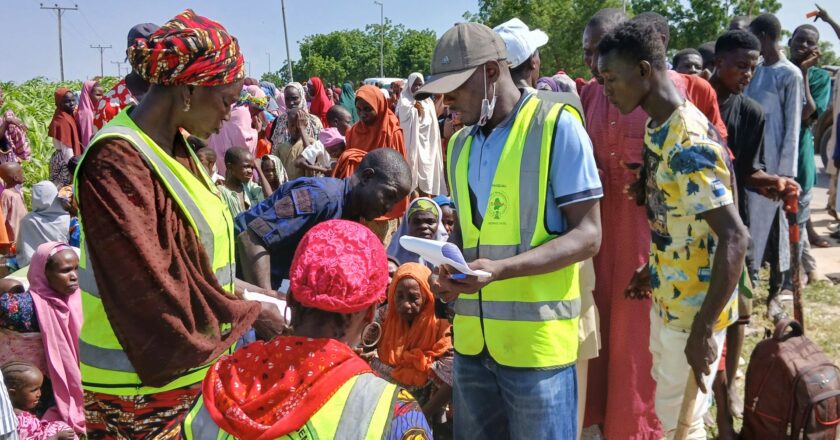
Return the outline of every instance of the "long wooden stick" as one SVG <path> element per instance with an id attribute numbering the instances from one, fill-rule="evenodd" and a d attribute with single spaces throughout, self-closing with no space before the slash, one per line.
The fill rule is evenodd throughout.
<path id="1" fill-rule="evenodd" d="M 794 319 L 798 321 L 802 327 L 804 332 L 805 326 L 805 322 L 803 314 L 802 295 L 800 281 L 800 255 L 801 249 L 800 234 L 804 233 L 800 229 L 797 216 L 798 212 L 798 195 L 794 193 L 787 196 L 784 201 L 784 205 L 789 227 L 790 257 L 790 268 L 792 277 L 793 306 Z"/>
<path id="2" fill-rule="evenodd" d="M 694 377 L 693 370 L 690 370 L 688 379 L 686 383 L 684 394 L 679 416 L 677 428 L 674 440 L 685 440 L 694 421 L 694 408 L 698 393 L 699 387 Z"/>

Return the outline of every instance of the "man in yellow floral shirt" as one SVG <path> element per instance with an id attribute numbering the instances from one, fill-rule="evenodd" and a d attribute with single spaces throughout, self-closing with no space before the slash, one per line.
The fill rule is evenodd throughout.
<path id="1" fill-rule="evenodd" d="M 667 438 L 675 434 L 686 381 L 695 380 L 701 392 L 696 400 L 688 439 L 706 439 L 702 416 L 710 408 L 707 396 L 719 363 L 727 326 L 737 319 L 737 285 L 743 266 L 749 235 L 741 220 L 733 196 L 733 180 L 728 152 L 715 128 L 698 109 L 684 99 L 669 79 L 665 65 L 665 50 L 654 29 L 643 23 L 628 22 L 620 25 L 600 41 L 598 66 L 604 81 L 605 93 L 612 104 L 626 115 L 640 105 L 650 117 L 645 138 L 644 164 L 638 186 L 638 200 L 645 203 L 651 228 L 651 252 L 648 264 L 635 275 L 628 290 L 630 297 L 652 293 L 655 305 L 651 312 L 650 350 L 653 356 L 653 376 L 656 382 L 655 407 Z"/>

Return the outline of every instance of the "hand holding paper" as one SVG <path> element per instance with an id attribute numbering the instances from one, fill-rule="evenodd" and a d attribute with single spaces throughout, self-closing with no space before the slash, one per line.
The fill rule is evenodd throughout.
<path id="1" fill-rule="evenodd" d="M 475 276 L 480 278 L 489 277 L 493 274 L 482 270 L 474 270 L 470 269 L 458 247 L 451 243 L 443 242 L 408 236 L 404 236 L 400 238 L 400 245 L 404 248 L 419 255 L 425 260 L 437 266 L 444 265 L 448 265 L 462 274 Z"/>

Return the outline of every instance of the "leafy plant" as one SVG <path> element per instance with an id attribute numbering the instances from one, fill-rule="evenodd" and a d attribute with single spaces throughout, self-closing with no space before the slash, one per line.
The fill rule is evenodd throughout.
<path id="1" fill-rule="evenodd" d="M 5 92 L 5 102 L 3 111 L 11 110 L 23 121 L 27 128 L 27 135 L 32 153 L 32 158 L 22 164 L 25 178 L 24 191 L 28 201 L 29 189 L 35 183 L 49 179 L 49 162 L 55 150 L 51 140 L 48 136 L 48 128 L 55 110 L 54 92 L 59 87 L 66 87 L 74 91 L 79 91 L 82 87 L 82 81 L 50 82 L 41 76 L 18 84 L 11 82 L 0 83 L 0 87 Z M 107 92 L 119 79 L 112 77 L 106 77 L 98 80 Z"/>

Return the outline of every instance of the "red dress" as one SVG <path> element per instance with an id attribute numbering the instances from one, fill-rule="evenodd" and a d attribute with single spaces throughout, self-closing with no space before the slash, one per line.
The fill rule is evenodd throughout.
<path id="1" fill-rule="evenodd" d="M 599 424 L 606 439 L 658 439 L 662 437 L 661 427 L 654 410 L 655 383 L 651 375 L 652 357 L 648 348 L 650 327 L 649 316 L 651 300 L 625 300 L 623 293 L 635 269 L 647 262 L 650 248 L 650 231 L 644 208 L 637 205 L 624 194 L 624 187 L 635 180 L 635 176 L 621 166 L 620 162 L 641 164 L 647 114 L 640 107 L 628 115 L 622 115 L 604 96 L 603 87 L 593 80 L 581 89 L 581 98 L 585 115 L 587 131 L 593 143 L 595 157 L 603 187 L 604 195 L 600 202 L 602 225 L 602 242 L 600 251 L 594 259 L 596 278 L 594 298 L 599 312 L 602 348 L 598 358 L 590 360 L 584 426 Z"/>

